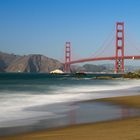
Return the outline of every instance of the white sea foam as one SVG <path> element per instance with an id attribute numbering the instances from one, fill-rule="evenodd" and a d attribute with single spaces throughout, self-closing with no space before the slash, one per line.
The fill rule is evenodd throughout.
<path id="1" fill-rule="evenodd" d="M 38 111 L 26 110 L 27 108 L 32 107 L 44 105 L 47 105 L 67 102 L 68 103 L 76 101 L 80 101 L 85 100 L 102 98 L 109 97 L 119 96 L 139 94 L 138 92 L 111 92 L 114 91 L 120 90 L 118 91 L 124 90 L 124 91 L 128 89 L 133 91 L 132 88 L 139 87 L 140 81 L 138 80 L 134 80 L 132 81 L 126 81 L 115 83 L 111 85 L 80 85 L 61 87 L 55 88 L 54 92 L 53 90 L 49 91 L 52 93 L 48 93 L 35 94 L 32 92 L 16 92 L 11 94 L 11 92 L 5 91 L 6 92 L 0 94 L 0 127 L 6 127 L 16 125 L 11 121 L 20 120 L 22 119 L 24 122 L 26 118 L 27 119 L 34 117 L 41 117 L 46 116 L 46 118 L 53 117 L 59 112 L 62 111 L 70 110 L 71 109 L 67 107 L 69 106 L 61 106 L 57 111 L 56 107 L 47 110 L 47 106 L 46 106 L 46 110 L 41 111 L 41 109 L 38 114 Z M 17 125 L 21 125 L 21 123 L 16 124 Z M 29 124 L 27 123 L 22 123 L 23 124 Z M 104 91 L 109 91 L 107 92 L 102 92 Z M 11 123 L 6 123 L 9 122 Z"/>

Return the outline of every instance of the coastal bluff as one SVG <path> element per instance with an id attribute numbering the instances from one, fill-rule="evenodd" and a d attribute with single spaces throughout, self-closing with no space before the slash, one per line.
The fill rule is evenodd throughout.
<path id="1" fill-rule="evenodd" d="M 63 64 L 57 60 L 55 59 L 50 58 L 43 55 L 37 54 L 33 54 L 21 56 L 19 55 L 11 54 L 0 52 L 0 72 L 47 72 L 47 73 L 55 69 L 61 69 L 63 66 Z"/>

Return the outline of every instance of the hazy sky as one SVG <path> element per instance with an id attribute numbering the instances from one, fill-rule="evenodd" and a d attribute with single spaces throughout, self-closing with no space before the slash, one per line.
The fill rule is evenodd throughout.
<path id="1" fill-rule="evenodd" d="M 140 0 L 0 0 L 0 51 L 1 51 L 19 54 L 43 54 L 47 56 L 62 60 L 63 58 L 64 45 L 66 41 L 71 41 L 74 53 L 77 58 L 91 56 L 102 44 L 107 37 L 112 31 L 115 35 L 115 25 L 116 21 L 125 21 L 125 30 L 131 34 L 129 37 L 137 44 L 137 47 L 140 42 Z"/>

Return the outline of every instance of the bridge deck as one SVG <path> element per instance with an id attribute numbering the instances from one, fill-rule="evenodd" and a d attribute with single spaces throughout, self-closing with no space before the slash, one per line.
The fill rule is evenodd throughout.
<path id="1" fill-rule="evenodd" d="M 66 63 L 69 64 L 81 63 L 86 62 L 96 61 L 109 60 L 114 60 L 117 58 L 114 56 L 110 56 L 112 57 L 102 57 L 92 58 L 88 58 L 76 60 L 74 60 Z M 140 59 L 140 56 L 124 56 L 124 59 L 132 59 L 133 60 Z M 119 58 L 121 58 L 120 56 Z"/>

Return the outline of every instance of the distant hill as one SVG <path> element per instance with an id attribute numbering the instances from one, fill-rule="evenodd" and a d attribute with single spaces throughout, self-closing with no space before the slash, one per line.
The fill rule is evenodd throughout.
<path id="1" fill-rule="evenodd" d="M 102 72 L 107 70 L 107 68 L 105 66 L 101 65 L 94 65 L 90 64 L 87 64 L 83 65 L 83 66 L 85 70 L 85 71 L 90 72 Z"/>
<path id="2" fill-rule="evenodd" d="M 9 54 L 0 52 L 0 72 L 5 72 L 3 71 L 8 72 L 49 72 L 55 69 L 62 69 L 63 65 L 62 63 L 61 63 L 57 60 L 50 58 L 49 58 L 45 56 L 36 54 L 32 55 L 18 56 L 20 55 Z"/>
<path id="3" fill-rule="evenodd" d="M 13 61 L 19 57 L 18 55 L 11 54 L 0 52 L 0 72 L 5 71 L 5 70 Z"/>
<path id="4" fill-rule="evenodd" d="M 109 69 L 103 65 L 97 65 L 89 64 L 85 64 L 82 66 L 75 65 L 71 66 L 71 71 L 74 72 L 79 72 L 83 71 L 88 72 L 107 72 L 112 70 Z"/>
<path id="5" fill-rule="evenodd" d="M 71 71 L 74 72 L 79 72 L 83 71 L 88 72 L 114 72 L 114 64 L 106 64 L 98 65 L 90 64 L 86 64 L 82 66 L 75 65 L 71 66 Z M 125 67 L 125 71 L 128 72 L 132 72 L 140 69 L 140 66 L 132 66 L 126 65 Z"/>

